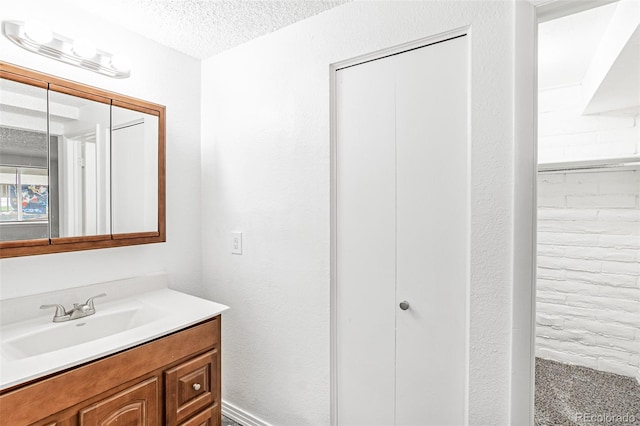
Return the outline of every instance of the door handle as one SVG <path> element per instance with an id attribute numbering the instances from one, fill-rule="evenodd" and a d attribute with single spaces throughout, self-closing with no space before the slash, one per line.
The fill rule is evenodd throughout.
<path id="1" fill-rule="evenodd" d="M 409 302 L 405 301 L 404 301 L 399 304 L 400 309 L 405 310 L 405 311 L 409 309 L 410 305 Z"/>

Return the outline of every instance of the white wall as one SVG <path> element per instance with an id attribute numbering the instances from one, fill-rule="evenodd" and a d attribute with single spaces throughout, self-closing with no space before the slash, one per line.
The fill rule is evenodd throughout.
<path id="1" fill-rule="evenodd" d="M 540 174 L 538 180 L 538 253 L 536 354 L 540 357 L 633 377 L 640 377 L 640 169 L 628 170 Z M 634 110 L 614 111 L 599 115 L 582 115 L 582 92 L 580 84 L 543 90 L 539 96 L 539 158 L 542 163 L 631 156 L 640 154 L 640 115 Z"/>
<path id="2" fill-rule="evenodd" d="M 18 2 L 3 2 L 0 12 L 0 20 L 18 20 L 37 19 L 53 27 L 54 31 L 67 36 L 83 36 L 94 40 L 98 47 L 111 51 L 122 51 L 133 59 L 131 78 L 120 80 L 107 77 L 31 53 L 17 46 L 4 37 L 0 37 L 0 60 L 101 88 L 165 105 L 167 109 L 167 243 L 7 259 L 0 260 L 0 298 L 4 299 L 144 274 L 157 271 L 167 271 L 171 287 L 194 294 L 199 294 L 201 290 L 200 221 L 200 62 L 194 59 L 103 21 L 98 17 L 82 13 L 62 1 L 25 0 Z"/>
<path id="3" fill-rule="evenodd" d="M 531 348 L 527 316 L 512 321 L 512 291 L 514 277 L 519 277 L 520 296 L 530 308 L 531 256 L 513 267 L 513 247 L 532 247 L 532 223 L 518 220 L 521 232 L 514 236 L 514 203 L 520 202 L 514 191 L 514 114 L 527 114 L 528 108 L 514 110 L 514 7 L 512 2 L 356 2 L 331 10 L 203 61 L 202 140 L 203 236 L 203 279 L 207 295 L 232 307 L 223 320 L 223 394 L 226 401 L 256 417 L 277 425 L 328 425 L 330 414 L 330 232 L 330 163 L 329 64 L 471 24 L 471 190 L 470 281 L 466 303 L 469 311 L 468 368 L 468 403 L 470 424 L 505 424 L 526 424 L 528 410 L 510 413 L 511 372 L 519 374 L 519 407 L 528 407 L 528 350 L 513 352 L 526 361 L 511 365 L 512 326 L 516 328 L 520 347 Z M 231 231 L 243 231 L 244 255 L 230 255 Z M 522 173 L 533 178 L 533 151 L 519 151 Z M 520 193 L 531 205 L 533 190 L 531 185 Z M 520 16 L 531 24 L 532 13 Z"/>

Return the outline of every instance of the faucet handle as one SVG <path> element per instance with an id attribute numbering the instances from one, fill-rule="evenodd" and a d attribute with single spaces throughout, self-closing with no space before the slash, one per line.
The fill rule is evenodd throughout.
<path id="1" fill-rule="evenodd" d="M 105 297 L 107 296 L 106 293 L 102 293 L 102 294 L 97 295 L 89 298 L 86 302 L 85 305 L 88 305 L 89 309 L 95 309 L 94 306 L 94 299 L 97 298 L 101 297 Z"/>
<path id="2" fill-rule="evenodd" d="M 69 315 L 65 308 L 62 305 L 58 304 L 49 304 L 47 305 L 42 305 L 41 304 L 40 309 L 56 308 L 56 311 L 53 320 L 55 322 L 59 322 L 69 318 L 66 317 Z"/>

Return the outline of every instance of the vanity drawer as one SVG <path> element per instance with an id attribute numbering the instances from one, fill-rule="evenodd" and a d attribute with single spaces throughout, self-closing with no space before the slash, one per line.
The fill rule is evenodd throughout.
<path id="1" fill-rule="evenodd" d="M 221 426 L 220 422 L 219 405 L 215 404 L 217 405 L 210 407 L 191 418 L 180 424 L 180 426 Z"/>
<path id="2" fill-rule="evenodd" d="M 218 405 L 218 389 L 216 385 L 219 381 L 217 377 L 219 360 L 218 351 L 215 349 L 193 358 L 175 367 L 165 371 L 166 401 L 166 421 L 169 426 L 177 425 L 202 409 L 209 406 Z"/>

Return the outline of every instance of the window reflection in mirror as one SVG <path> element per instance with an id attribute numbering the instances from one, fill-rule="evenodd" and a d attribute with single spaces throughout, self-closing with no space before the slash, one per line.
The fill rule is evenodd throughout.
<path id="1" fill-rule="evenodd" d="M 53 205 L 57 204 L 58 208 L 51 211 L 52 223 L 51 238 L 99 235 L 106 235 L 111 233 L 109 208 L 110 204 L 110 162 L 109 158 L 110 144 L 110 107 L 108 98 L 105 103 L 53 91 L 49 92 L 51 145 L 50 150 L 51 163 L 57 163 L 57 173 L 53 173 L 55 166 L 51 165 L 51 184 L 58 189 L 51 193 Z"/>
<path id="2" fill-rule="evenodd" d="M 48 156 L 47 139 L 47 90 L 42 88 L 0 78 L 0 241 L 45 239 L 49 238 L 49 189 L 47 161 Z"/>
<path id="3" fill-rule="evenodd" d="M 112 195 L 113 233 L 118 234 L 138 232 L 153 232 L 158 230 L 158 116 L 128 109 L 113 105 L 112 110 L 112 156 L 111 160 L 112 174 Z"/>

